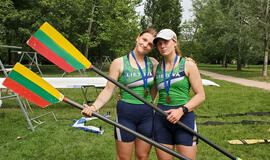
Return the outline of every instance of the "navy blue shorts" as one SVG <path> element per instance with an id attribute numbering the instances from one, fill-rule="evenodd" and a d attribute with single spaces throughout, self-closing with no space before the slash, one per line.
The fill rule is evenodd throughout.
<path id="1" fill-rule="evenodd" d="M 116 121 L 121 124 L 149 138 L 152 138 L 153 128 L 153 120 L 154 116 L 153 109 L 149 106 L 145 104 L 132 104 L 121 101 L 118 101 L 117 106 L 117 112 Z M 131 142 L 135 140 L 136 138 L 135 136 L 119 128 L 115 127 L 115 139 L 122 142 Z"/>
<path id="2" fill-rule="evenodd" d="M 176 145 L 195 146 L 194 145 L 198 144 L 198 138 L 192 134 L 188 132 L 177 124 L 173 124 L 168 121 L 164 115 L 162 115 L 158 112 L 156 112 L 154 118 L 154 123 L 153 134 L 154 140 L 158 142 L 163 144 Z M 195 120 L 195 116 L 194 112 L 188 112 L 187 114 L 181 117 L 180 122 L 181 122 L 192 129 L 197 132 L 197 129 Z M 173 107 L 171 106 L 166 106 L 159 104 L 158 105 L 159 109 L 160 108 L 164 111 L 171 109 L 176 109 L 180 107 L 178 106 Z"/>

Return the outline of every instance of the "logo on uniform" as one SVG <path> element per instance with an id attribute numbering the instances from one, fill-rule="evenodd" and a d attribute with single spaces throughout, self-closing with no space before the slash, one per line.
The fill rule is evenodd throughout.
<path id="1" fill-rule="evenodd" d="M 153 64 L 150 64 L 149 66 L 152 71 L 153 69 Z"/>
<path id="2" fill-rule="evenodd" d="M 180 65 L 179 68 L 180 71 L 184 71 L 184 65 Z"/>

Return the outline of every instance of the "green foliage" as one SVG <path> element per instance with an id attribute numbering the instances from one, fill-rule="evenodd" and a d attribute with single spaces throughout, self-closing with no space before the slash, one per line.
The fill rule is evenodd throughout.
<path id="1" fill-rule="evenodd" d="M 111 57 L 111 59 L 128 53 L 134 45 L 136 37 L 139 33 L 139 26 L 138 21 L 139 17 L 136 16 L 135 7 L 141 2 L 138 0 L 131 1 L 127 0 L 114 0 L 116 1 L 104 0 L 99 1 L 95 0 L 38 0 L 40 1 L 31 0 L 27 1 L 5 0 L 0 2 L 0 20 L 1 22 L 0 26 L 1 36 L 0 40 L 5 44 L 10 45 L 22 46 L 25 51 L 33 51 L 26 44 L 26 42 L 30 37 L 44 22 L 48 22 L 61 33 L 75 46 L 83 53 L 84 53 L 86 45 L 89 49 L 89 56 L 87 57 L 95 62 L 103 59 L 102 55 L 106 55 Z M 89 23 L 92 22 L 92 27 L 90 31 L 88 31 Z"/>
<path id="2" fill-rule="evenodd" d="M 142 23 L 143 28 L 152 27 L 157 28 L 155 29 L 159 30 L 166 28 L 169 28 L 173 30 L 177 35 L 180 33 L 180 26 L 182 14 L 180 13 L 182 12 L 181 1 L 179 0 L 146 0 L 144 12 L 145 12 L 145 15 L 143 16 Z"/>
<path id="3" fill-rule="evenodd" d="M 112 59 L 126 54 L 130 51 L 135 44 L 135 40 L 139 33 L 139 28 L 137 22 L 138 18 L 134 9 L 137 4 L 133 2 L 127 1 L 123 1 L 119 0 L 114 2 L 110 4 L 103 4 L 101 8 L 97 12 L 97 17 L 100 19 L 97 22 L 98 28 L 96 40 L 101 42 L 98 49 L 101 47 L 105 49 L 105 55 L 110 55 Z"/>
<path id="4" fill-rule="evenodd" d="M 234 60 L 237 60 L 237 70 L 242 70 L 242 64 L 253 63 L 257 63 L 263 60 L 265 48 L 263 40 L 265 39 L 266 35 L 270 35 L 264 30 L 270 26 L 269 16 L 266 18 L 266 4 L 270 2 L 268 0 L 258 1 L 249 0 L 247 1 L 239 0 L 235 1 L 229 0 L 193 0 L 194 13 L 196 17 L 194 21 L 196 30 L 195 41 L 201 44 L 201 48 L 200 53 L 208 58 L 208 62 L 213 63 L 224 63 L 222 64 L 230 63 Z"/>
<path id="5" fill-rule="evenodd" d="M 203 48 L 202 44 L 201 43 L 196 41 L 196 34 L 197 30 L 196 23 L 191 21 L 187 22 L 184 22 L 181 26 L 181 34 L 178 39 L 179 39 L 180 43 L 180 47 L 182 55 L 185 56 L 193 58 L 196 62 L 203 62 L 207 63 L 208 62 L 208 58 L 204 56 L 201 52 L 201 51 Z"/>

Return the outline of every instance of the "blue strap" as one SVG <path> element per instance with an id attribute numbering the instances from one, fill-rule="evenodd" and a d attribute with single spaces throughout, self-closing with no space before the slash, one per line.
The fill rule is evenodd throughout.
<path id="1" fill-rule="evenodd" d="M 145 55 L 144 57 L 146 71 L 146 75 L 144 76 L 143 72 L 140 66 L 137 61 L 133 51 L 131 51 L 131 54 L 135 60 L 141 74 L 144 84 L 145 91 L 147 92 L 147 86 L 148 72 L 147 59 Z"/>
<path id="2" fill-rule="evenodd" d="M 167 86 L 166 77 L 166 70 L 164 69 L 166 69 L 165 65 L 165 61 L 163 57 L 163 77 L 165 88 L 167 95 L 168 97 L 169 95 L 169 90 L 171 82 L 172 75 L 176 62 L 178 58 L 178 57 L 177 53 L 176 56 L 174 60 L 173 69 L 172 69 L 168 80 L 168 84 Z"/>

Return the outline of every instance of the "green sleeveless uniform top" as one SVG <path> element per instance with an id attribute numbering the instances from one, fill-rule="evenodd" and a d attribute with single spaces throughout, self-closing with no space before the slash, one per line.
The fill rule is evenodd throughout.
<path id="1" fill-rule="evenodd" d="M 150 93 L 150 87 L 154 84 L 153 69 L 153 65 L 149 57 L 147 57 L 147 61 L 148 73 L 147 78 L 148 76 L 147 83 L 147 91 L 148 93 L 146 98 L 145 95 L 145 91 L 144 82 L 142 78 L 141 74 L 139 70 L 132 67 L 129 60 L 129 55 L 125 56 L 123 56 L 124 66 L 123 72 L 122 73 L 118 80 L 119 82 L 130 89 L 138 95 L 142 97 L 147 100 L 147 101 L 152 102 L 151 96 Z M 137 104 L 145 104 L 127 92 L 122 89 L 120 89 L 121 98 L 120 100 L 128 103 Z M 142 69 L 143 72 L 145 77 L 146 77 L 146 68 Z"/>
<path id="2" fill-rule="evenodd" d="M 169 90 L 169 94 L 171 98 L 171 102 L 167 103 L 166 99 L 167 95 L 165 88 L 163 76 L 163 70 L 161 70 L 161 64 L 162 63 L 158 64 L 155 78 L 156 79 L 157 87 L 159 91 L 159 99 L 158 103 L 161 104 L 168 106 L 177 106 L 185 104 L 190 100 L 190 84 L 188 78 L 185 74 L 185 64 L 186 60 L 182 57 L 180 60 L 179 64 L 174 68 L 173 73 L 171 78 L 171 82 Z M 166 71 L 166 77 L 167 83 L 168 85 L 168 81 L 171 71 Z"/>

